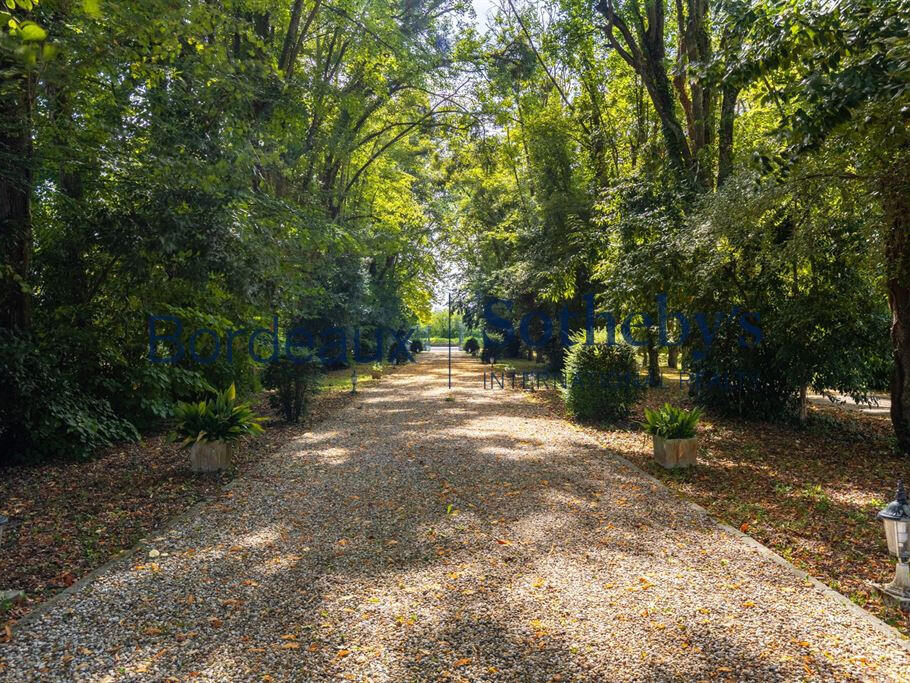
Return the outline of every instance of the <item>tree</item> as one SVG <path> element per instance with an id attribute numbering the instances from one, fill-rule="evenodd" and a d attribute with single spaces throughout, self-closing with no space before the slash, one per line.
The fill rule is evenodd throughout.
<path id="1" fill-rule="evenodd" d="M 881 234 L 884 248 L 888 300 L 892 316 L 891 333 L 894 362 L 894 375 L 891 390 L 891 416 L 900 450 L 910 455 L 910 227 L 907 198 L 910 187 L 910 135 L 905 118 L 910 98 L 910 41 L 905 40 L 910 30 L 910 1 L 875 2 L 871 0 L 851 0 L 833 5 L 824 3 L 797 5 L 771 0 L 757 4 L 766 21 L 757 22 L 751 50 L 743 56 L 760 74 L 787 69 L 789 77 L 779 96 L 791 106 L 781 110 L 781 133 L 788 146 L 776 161 L 784 166 L 816 151 L 834 137 L 852 133 L 861 125 L 861 145 L 867 152 L 861 174 L 849 170 L 836 172 L 841 179 L 866 181 L 882 206 Z M 762 28 L 772 23 L 776 30 L 769 34 Z"/>

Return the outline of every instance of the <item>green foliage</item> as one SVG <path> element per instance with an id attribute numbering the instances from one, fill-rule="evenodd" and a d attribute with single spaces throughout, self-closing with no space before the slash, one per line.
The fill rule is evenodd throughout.
<path id="1" fill-rule="evenodd" d="M 389 348 L 386 359 L 388 363 L 397 364 L 404 364 L 410 361 L 408 349 L 405 345 L 397 342 L 395 342 Z"/>
<path id="2" fill-rule="evenodd" d="M 410 349 L 411 353 L 415 354 L 423 352 L 424 348 L 422 340 L 418 339 L 413 339 L 410 344 Z"/>
<path id="3" fill-rule="evenodd" d="M 480 347 L 478 340 L 474 337 L 469 337 L 464 343 L 463 350 L 473 356 L 476 355 Z"/>
<path id="4" fill-rule="evenodd" d="M 29 327 L 37 337 L 60 340 L 66 382 L 78 405 L 113 406 L 118 418 L 142 429 L 153 428 L 172 415 L 174 401 L 197 401 L 213 387 L 233 385 L 242 397 L 260 388 L 247 346 L 250 329 L 269 328 L 275 313 L 283 328 L 298 321 L 316 332 L 327 326 L 404 329 L 430 319 L 431 289 L 436 270 L 435 215 L 438 209 L 432 174 L 436 130 L 453 109 L 433 93 L 444 91 L 452 48 L 436 36 L 448 35 L 457 6 L 450 0 L 432 6 L 419 3 L 403 13 L 386 3 L 313 5 L 311 18 L 292 19 L 291 4 L 267 9 L 260 1 L 235 4 L 166 1 L 38 3 L 33 0 L 11 0 L 3 5 L 0 56 L 1 149 L 8 150 L 0 167 L 0 195 L 27 194 L 18 216 L 3 214 L 0 241 L 0 322 L 23 319 L 22 293 L 28 298 Z M 199 364 L 187 356 L 174 365 L 149 364 L 146 320 L 148 315 L 173 314 L 183 321 L 183 346 L 202 327 L 216 332 L 223 346 L 216 362 Z M 210 334 L 197 337 L 199 356 L 215 352 Z M 233 358 L 227 360 L 226 332 L 247 329 L 230 344 Z"/>
<path id="5" fill-rule="evenodd" d="M 701 416 L 701 411 L 696 408 L 689 410 L 675 407 L 666 402 L 661 409 L 655 410 L 644 408 L 645 421 L 641 424 L 647 433 L 669 439 L 687 439 L 695 436 L 698 422 Z"/>
<path id="6" fill-rule="evenodd" d="M 613 422 L 627 418 L 633 405 L 643 395 L 643 387 L 638 375 L 638 367 L 633 349 L 625 344 L 608 345 L 603 343 L 587 344 L 576 343 L 570 349 L 566 360 L 565 371 L 566 385 L 563 391 L 565 406 L 571 415 L 581 420 Z"/>
<path id="7" fill-rule="evenodd" d="M 181 447 L 187 447 L 194 443 L 223 442 L 234 442 L 246 436 L 256 436 L 264 431 L 260 423 L 262 418 L 255 416 L 248 404 L 237 402 L 235 386 L 233 384 L 224 391 L 217 393 L 214 398 L 193 403 L 178 402 L 174 412 L 176 424 L 172 439 L 181 440 Z"/>
<path id="8" fill-rule="evenodd" d="M 691 364 L 692 384 L 690 390 L 699 404 L 719 414 L 755 419 L 788 419 L 794 416 L 798 403 L 800 383 L 799 374 L 801 370 L 783 350 L 779 342 L 772 337 L 767 337 L 759 346 L 739 344 L 740 329 L 735 320 L 726 319 L 719 327 L 709 349 L 697 348 Z"/>
<path id="9" fill-rule="evenodd" d="M 305 349 L 294 353 L 294 358 L 289 357 L 283 350 L 278 359 L 267 364 L 262 374 L 262 383 L 265 388 L 275 390 L 274 394 L 270 395 L 269 400 L 272 407 L 280 410 L 286 422 L 297 423 L 301 416 L 306 414 L 310 397 L 319 391 L 322 374 L 322 364 L 316 354 Z"/>
<path id="10" fill-rule="evenodd" d="M 184 321 L 183 344 L 201 326 L 215 331 L 270 326 L 272 313 L 317 330 L 327 326 L 404 329 L 430 324 L 433 345 L 480 333 L 483 310 L 493 298 L 510 299 L 509 322 L 539 309 L 557 320 L 564 302 L 572 311 L 570 331 L 581 329 L 585 294 L 619 317 L 651 307 L 655 293 L 667 292 L 678 311 L 760 311 L 766 349 L 741 349 L 722 338 L 703 363 L 708 376 L 755 369 L 760 381 L 734 391 L 733 412 L 787 415 L 798 387 L 813 385 L 859 395 L 884 384 L 893 367 L 885 331 L 888 318 L 886 288 L 894 305 L 907 300 L 906 206 L 910 142 L 907 126 L 910 0 L 651 2 L 643 13 L 636 2 L 509 2 L 494 13 L 489 32 L 459 29 L 468 3 L 452 0 L 428 3 L 292 3 L 273 8 L 254 2 L 56 3 L 8 0 L 0 6 L 0 96 L 3 113 L 0 195 L 19 198 L 0 242 L 0 319 L 27 328 L 37 339 L 60 340 L 59 370 L 45 367 L 46 395 L 66 396 L 76 423 L 42 431 L 75 430 L 86 449 L 121 432 L 118 420 L 145 429 L 170 416 L 174 400 L 197 400 L 213 387 L 235 384 L 241 396 L 259 389 L 243 335 L 232 342 L 233 359 L 151 366 L 147 363 L 146 315 L 172 312 Z M 440 253 L 459 267 L 451 331 L 448 311 L 430 311 Z M 507 347 L 483 349 L 480 357 L 517 357 L 525 351 L 515 336 Z M 565 362 L 557 337 L 537 353 L 557 369 Z M 638 333 L 654 352 L 660 342 L 653 327 Z M 107 417 L 81 432 L 86 412 Z M 35 424 L 9 407 L 10 424 Z M 201 355 L 214 350 L 206 335 L 198 340 Z M 749 172 L 754 158 L 764 161 L 762 174 Z M 9 393 L 28 393 L 21 377 Z M 908 377 L 906 352 L 897 376 Z M 718 408 L 727 399 L 701 395 Z"/>
<path id="11" fill-rule="evenodd" d="M 491 363 L 496 356 L 497 350 L 492 346 L 484 346 L 481 350 L 481 356 L 480 356 L 482 364 L 487 364 Z"/>
<path id="12" fill-rule="evenodd" d="M 450 318 L 449 314 L 447 310 L 434 310 L 431 314 L 429 327 L 430 337 L 448 339 L 450 330 L 453 337 L 459 338 L 459 332 L 463 335 L 467 335 L 471 333 L 466 321 L 461 313 L 453 311 Z M 422 334 L 426 333 L 427 327 L 422 327 Z"/>
<path id="13" fill-rule="evenodd" d="M 699 373 L 699 401 L 717 411 L 761 419 L 793 417 L 801 386 L 835 390 L 861 399 L 888 379 L 893 365 L 889 348 L 887 307 L 864 246 L 869 227 L 846 209 L 860 200 L 857 191 L 823 179 L 812 182 L 813 193 L 791 195 L 791 190 L 749 174 L 736 175 L 693 216 L 700 232 L 689 244 L 698 259 L 700 285 L 696 301 L 712 329 L 717 326 L 716 311 L 723 322 L 705 357 L 695 361 L 692 368 Z M 752 322 L 763 331 L 757 347 L 753 335 L 744 335 L 735 315 L 728 317 L 733 307 L 760 314 Z M 696 355 L 706 350 L 699 332 L 691 346 Z M 729 267 L 732 259 L 738 264 L 735 272 Z M 718 242 L 726 245 L 723 251 L 716 249 Z"/>
<path id="14" fill-rule="evenodd" d="M 54 347 L 42 345 L 33 337 L 17 335 L 0 328 L 0 394 L 0 463 L 37 462 L 50 458 L 87 458 L 95 450 L 119 440 L 131 440 L 139 437 L 130 423 L 117 416 L 108 401 L 85 393 L 80 386 L 64 373 L 57 362 Z"/>

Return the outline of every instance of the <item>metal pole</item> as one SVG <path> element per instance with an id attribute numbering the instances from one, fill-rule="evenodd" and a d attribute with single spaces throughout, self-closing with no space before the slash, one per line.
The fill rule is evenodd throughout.
<path id="1" fill-rule="evenodd" d="M 448 387 L 450 390 L 452 386 L 451 367 L 451 315 L 452 311 L 451 300 L 451 292 L 448 295 Z"/>

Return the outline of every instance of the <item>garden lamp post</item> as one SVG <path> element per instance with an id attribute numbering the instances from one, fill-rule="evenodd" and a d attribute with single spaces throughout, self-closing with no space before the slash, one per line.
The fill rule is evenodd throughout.
<path id="1" fill-rule="evenodd" d="M 883 593 L 895 601 L 903 608 L 910 607 L 910 505 L 903 481 L 899 481 L 896 498 L 878 513 L 878 518 L 883 520 L 889 553 L 897 558 L 896 574 L 893 581 L 888 585 L 881 588 Z"/>

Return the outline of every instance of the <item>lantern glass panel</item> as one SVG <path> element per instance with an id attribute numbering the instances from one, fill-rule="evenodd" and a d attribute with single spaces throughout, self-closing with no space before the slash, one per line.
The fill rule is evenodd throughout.
<path id="1" fill-rule="evenodd" d="M 910 559 L 910 520 L 906 519 L 895 520 L 893 519 L 885 519 L 884 524 L 889 552 L 896 557 L 902 560 Z"/>

